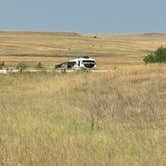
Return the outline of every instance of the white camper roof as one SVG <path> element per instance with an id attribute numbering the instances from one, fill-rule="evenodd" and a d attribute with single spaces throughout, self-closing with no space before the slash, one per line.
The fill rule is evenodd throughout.
<path id="1" fill-rule="evenodd" d="M 88 60 L 95 61 L 95 59 L 88 57 L 82 57 L 80 58 L 75 58 L 68 61 L 70 62 L 77 61 L 81 60 L 79 61 Z"/>

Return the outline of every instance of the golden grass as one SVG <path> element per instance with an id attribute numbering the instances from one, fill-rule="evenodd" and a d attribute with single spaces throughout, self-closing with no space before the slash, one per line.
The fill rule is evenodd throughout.
<path id="1" fill-rule="evenodd" d="M 111 64 L 122 64 L 131 63 L 129 64 L 142 63 L 143 58 L 146 54 L 155 50 L 161 46 L 166 46 L 166 35 L 158 34 L 144 34 L 122 35 L 97 35 L 95 38 L 94 35 L 81 35 L 73 33 L 56 33 L 52 32 L 48 33 L 36 32 L 0 32 L 0 61 L 5 61 L 8 65 L 14 64 L 21 61 L 26 62 L 32 63 L 43 62 L 47 67 L 56 63 L 62 62 L 70 57 L 80 56 L 87 55 L 95 57 L 98 57 L 98 62 L 108 66 Z"/>
<path id="2" fill-rule="evenodd" d="M 11 166 L 27 166 L 31 165 L 48 166 L 57 165 L 61 166 L 76 165 L 92 165 L 99 166 L 103 165 L 122 166 L 129 166 L 127 165 L 138 166 L 142 165 L 151 166 L 163 166 L 166 162 L 166 104 L 166 95 L 165 91 L 166 87 L 166 65 L 120 65 L 118 66 L 112 66 L 110 72 L 106 73 L 87 73 L 47 74 L 37 73 L 32 74 L 28 73 L 22 74 L 0 75 L 0 158 L 0 165 Z"/>
<path id="3" fill-rule="evenodd" d="M 43 33 L 21 32 L 0 32 L 0 61 L 5 61 L 6 66 L 13 66 L 20 62 L 24 62 L 32 66 L 40 62 L 48 68 L 53 68 L 54 64 L 68 60 L 69 57 L 76 56 L 89 55 L 95 57 L 97 62 L 97 69 L 108 69 L 110 72 L 102 73 L 87 73 L 81 72 L 63 74 L 53 73 L 29 73 L 0 75 L 0 165 L 11 166 L 27 166 L 31 165 L 48 166 L 56 165 L 63 166 L 75 165 L 116 166 L 126 166 L 130 165 L 138 166 L 142 165 L 149 166 L 163 166 L 166 162 L 166 99 L 166 64 L 144 65 L 142 61 L 143 56 L 161 46 L 165 46 L 166 42 L 166 35 L 158 34 L 148 34 L 144 35 L 140 34 L 130 35 L 98 35 L 95 37 L 92 35 L 81 35 L 73 33 Z"/>

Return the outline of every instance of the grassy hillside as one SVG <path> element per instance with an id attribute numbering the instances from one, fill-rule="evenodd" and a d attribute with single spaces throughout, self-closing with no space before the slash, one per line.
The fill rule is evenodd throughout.
<path id="1" fill-rule="evenodd" d="M 103 166 L 107 165 L 118 166 L 129 166 L 127 165 L 138 166 L 142 165 L 151 166 L 163 166 L 166 161 L 166 150 L 165 146 L 166 142 L 166 95 L 165 91 L 166 87 L 166 68 L 164 65 L 140 66 L 126 67 L 118 68 L 109 73 L 73 73 L 61 75 L 49 74 L 20 74 L 0 76 L 0 158 L 0 165 L 11 166 L 18 166 L 16 165 L 27 166 L 31 165 L 38 166 L 50 166 L 54 165 L 61 166 L 77 165 L 84 166 Z"/>
<path id="2" fill-rule="evenodd" d="M 74 33 L 68 33 L 30 32 L 0 32 L 0 61 L 14 62 L 17 61 L 25 61 L 34 62 L 38 61 L 51 62 L 62 61 L 68 57 L 87 55 L 97 57 L 106 57 L 106 62 L 113 63 L 131 63 L 133 62 L 138 63 L 142 62 L 142 57 L 149 52 L 153 51 L 160 46 L 166 46 L 166 35 L 162 34 L 150 34 L 116 35 L 82 35 Z M 57 57 L 63 57 L 62 59 L 58 59 Z M 103 59 L 99 58 L 99 63 Z M 46 59 L 42 57 L 48 57 Z"/>
<path id="3" fill-rule="evenodd" d="M 13 66 L 20 62 L 25 62 L 31 66 L 39 62 L 48 68 L 52 68 L 55 63 L 66 61 L 69 57 L 87 55 L 96 57 L 98 69 L 109 69 L 109 72 L 101 73 L 84 72 L 62 73 L 12 73 L 4 75 L 0 75 L 0 165 L 11 166 L 78 166 L 144 166 L 164 166 L 166 162 L 166 78 L 166 64 L 151 64 L 145 65 L 142 61 L 143 56 L 147 53 L 154 50 L 160 46 L 165 46 L 166 42 L 166 35 L 162 34 L 118 35 L 81 35 L 74 33 L 43 33 L 21 32 L 0 32 L 0 61 L 5 61 L 5 65 Z"/>

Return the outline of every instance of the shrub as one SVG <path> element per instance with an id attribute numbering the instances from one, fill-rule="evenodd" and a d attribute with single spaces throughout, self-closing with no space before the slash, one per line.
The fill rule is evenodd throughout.
<path id="1" fill-rule="evenodd" d="M 44 72 L 45 74 L 46 70 L 41 62 L 37 62 L 39 63 L 35 66 L 38 71 L 40 72 Z"/>
<path id="2" fill-rule="evenodd" d="M 36 65 L 36 69 L 43 69 L 44 68 L 41 62 L 40 62 Z"/>
<path id="3" fill-rule="evenodd" d="M 166 48 L 161 47 L 159 48 L 155 51 L 155 52 L 148 55 L 143 58 L 145 59 L 143 59 L 145 63 L 156 63 L 160 62 L 158 63 L 166 62 Z"/>
<path id="4" fill-rule="evenodd" d="M 3 60 L 0 64 L 0 69 L 3 69 L 5 66 L 5 64 Z"/>
<path id="5" fill-rule="evenodd" d="M 18 63 L 16 66 L 16 70 L 17 68 L 20 72 L 21 74 L 22 72 L 22 71 L 26 69 L 27 67 L 27 65 L 23 63 Z"/>

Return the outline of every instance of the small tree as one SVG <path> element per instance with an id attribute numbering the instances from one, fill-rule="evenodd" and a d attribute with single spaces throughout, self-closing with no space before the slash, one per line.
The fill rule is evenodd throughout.
<path id="1" fill-rule="evenodd" d="M 21 74 L 23 71 L 24 70 L 27 68 L 27 65 L 23 63 L 18 63 L 16 66 L 16 70 L 17 68 L 20 72 Z"/>
<path id="2" fill-rule="evenodd" d="M 143 59 L 145 63 L 159 63 L 166 62 L 166 48 L 161 47 L 159 48 L 155 51 L 155 52 L 148 55 L 143 58 L 145 59 Z"/>

